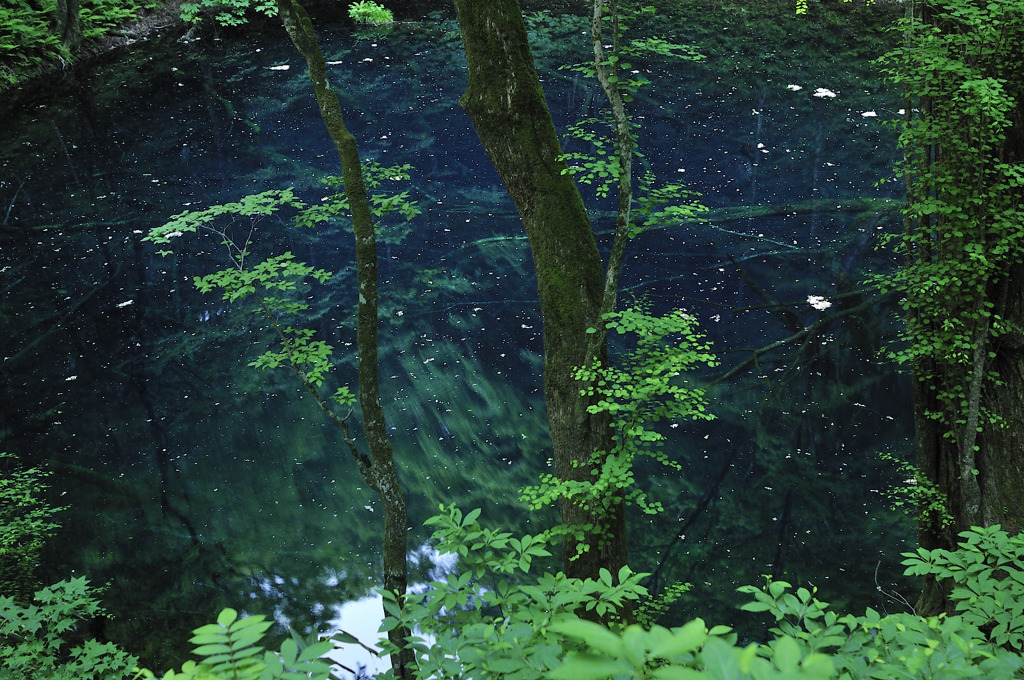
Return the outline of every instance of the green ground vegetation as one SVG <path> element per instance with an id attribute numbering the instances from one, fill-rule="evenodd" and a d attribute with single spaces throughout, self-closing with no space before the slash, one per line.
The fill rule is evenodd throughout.
<path id="1" fill-rule="evenodd" d="M 479 512 L 441 506 L 439 514 L 430 520 L 440 552 L 459 556 L 460 570 L 430 584 L 430 589 L 410 596 L 404 607 L 385 598 L 387 612 L 382 633 L 402 625 L 416 631 L 406 642 L 417 658 L 416 678 L 511 678 L 518 680 L 690 679 L 1016 678 L 1024 666 L 1024 575 L 1020 567 L 1024 551 L 1024 536 L 1010 536 L 998 526 L 962 532 L 958 549 L 905 552 L 903 562 L 909 574 L 934 576 L 949 581 L 956 614 L 927 617 L 911 612 L 888 614 L 869 609 L 862 615 L 840 615 L 816 597 L 816 590 L 768 579 L 763 587 L 747 586 L 739 589 L 751 598 L 740 608 L 775 619 L 761 642 L 741 640 L 728 625 L 709 625 L 700 617 L 673 628 L 647 624 L 593 623 L 580 613 L 618 610 L 624 600 L 642 606 L 647 595 L 641 577 L 625 568 L 615 575 L 604 570 L 598 579 L 577 580 L 560 573 L 533 573 L 534 559 L 550 555 L 544 539 L 489 529 L 478 524 Z M 40 590 L 30 606 L 0 595 L 0 679 L 34 678 L 252 680 L 343 677 L 321 657 L 339 645 L 363 644 L 345 632 L 329 639 L 291 637 L 276 650 L 265 650 L 261 640 L 272 624 L 260 615 L 240 617 L 234 609 L 224 609 L 215 622 L 196 629 L 191 640 L 196 658 L 162 675 L 135 666 L 137 659 L 110 643 L 68 641 L 78 622 L 102 613 L 93 590 L 83 577 Z M 380 640 L 381 653 L 396 652 L 389 640 Z"/>
<path id="2" fill-rule="evenodd" d="M 57 0 L 1 0 L 0 5 L 0 90 L 10 88 L 40 74 L 69 66 L 83 55 L 96 51 L 103 39 L 123 34 L 124 29 L 140 20 L 144 12 L 151 12 L 162 6 L 162 0 L 82 0 L 78 14 L 81 28 L 81 45 L 67 45 L 57 28 L 56 14 L 58 5 Z"/>
<path id="3" fill-rule="evenodd" d="M 37 468 L 24 468 L 16 457 L 7 453 L 0 453 L 0 592 L 20 601 L 29 599 L 38 586 L 35 571 L 40 559 L 40 552 L 46 540 L 54 533 L 58 526 L 51 518 L 61 509 L 50 506 L 43 500 L 42 495 L 46 488 L 44 481 L 48 473 Z"/>

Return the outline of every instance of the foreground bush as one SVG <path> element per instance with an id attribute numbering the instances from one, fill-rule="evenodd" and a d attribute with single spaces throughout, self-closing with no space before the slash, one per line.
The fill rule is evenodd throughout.
<path id="1" fill-rule="evenodd" d="M 875 678 L 996 679 L 1021 677 L 1024 666 L 1024 536 L 1011 537 L 997 526 L 966 531 L 957 551 L 923 550 L 904 554 L 907 573 L 949 579 L 957 615 L 925 618 L 909 613 L 882 615 L 870 609 L 862 616 L 839 616 L 809 590 L 778 581 L 740 589 L 753 598 L 741 609 L 769 614 L 775 619 L 767 644 L 741 644 L 727 626 L 708 627 L 700 618 L 672 630 L 655 625 L 601 625 L 577 615 L 612 617 L 628 603 L 643 613 L 645 593 L 640 576 L 627 571 L 584 582 L 558 574 L 527 578 L 534 561 L 549 555 L 543 537 L 516 537 L 479 526 L 476 511 L 464 515 L 456 508 L 443 509 L 432 521 L 439 551 L 458 554 L 460 571 L 432 584 L 427 592 L 411 595 L 403 608 L 385 594 L 388 615 L 381 630 L 408 624 L 419 632 L 408 640 L 418 659 L 418 678 L 485 678 L 573 680 L 631 679 L 686 680 Z M 9 597 L 0 597 L 0 680 L 157 678 L 151 671 L 135 669 L 136 659 L 113 645 L 91 641 L 71 646 L 65 641 L 78 620 L 101 613 L 85 579 L 75 579 L 38 591 L 34 605 L 22 606 Z M 336 677 L 321 656 L 351 637 L 306 644 L 297 639 L 286 640 L 277 651 L 266 651 L 260 641 L 272 624 L 260 616 L 241 618 L 229 608 L 212 624 L 194 630 L 195 660 L 161 676 L 165 680 L 264 680 Z"/>

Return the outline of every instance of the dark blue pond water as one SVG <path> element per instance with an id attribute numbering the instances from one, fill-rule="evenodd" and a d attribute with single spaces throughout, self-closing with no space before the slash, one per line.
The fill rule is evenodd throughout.
<path id="1" fill-rule="evenodd" d="M 362 597 L 376 584 L 380 514 L 335 431 L 287 374 L 250 369 L 269 337 L 250 311 L 195 291 L 191 279 L 224 266 L 217 243 L 183 242 L 174 257 L 162 258 L 140 238 L 174 214 L 289 185 L 309 203 L 327 195 L 321 177 L 339 171 L 297 55 L 279 34 L 152 44 L 112 62 L 83 70 L 4 113 L 0 186 L 0 302 L 3 399 L 0 446 L 29 463 L 50 466 L 52 502 L 66 506 L 61 533 L 46 550 L 46 579 L 82 574 L 109 586 L 104 600 L 116 618 L 97 631 L 163 665 L 187 632 L 232 605 L 305 627 L 322 626 L 341 603 Z M 622 286 L 660 309 L 684 307 L 697 314 L 728 370 L 764 347 L 869 297 L 856 291 L 866 272 L 888 270 L 893 258 L 874 247 L 880 234 L 894 228 L 898 184 L 883 181 L 895 155 L 893 132 L 881 125 L 897 104 L 866 63 L 883 48 L 855 27 L 816 44 L 783 17 L 760 36 L 730 38 L 749 28 L 737 20 L 697 29 L 669 16 L 655 28 L 687 42 L 696 38 L 710 59 L 701 64 L 646 60 L 634 64 L 653 82 L 635 101 L 644 167 L 664 181 L 686 181 L 715 212 L 710 223 L 680 225 L 645 234 L 632 245 Z M 516 491 L 546 468 L 549 454 L 541 385 L 540 321 L 530 258 L 517 216 L 457 102 L 465 78 L 457 28 L 433 18 L 371 37 L 331 28 L 322 37 L 348 121 L 366 160 L 415 166 L 408 190 L 424 210 L 413 222 L 382 227 L 382 380 L 388 417 L 410 502 L 414 546 L 427 539 L 419 524 L 443 501 L 485 508 L 485 517 L 519 531 L 532 531 Z M 816 583 L 827 597 L 855 607 L 886 605 L 875 586 L 912 588 L 899 578 L 898 553 L 910 535 L 908 523 L 889 510 L 883 492 L 896 478 L 877 452 L 909 453 L 910 391 L 879 352 L 894 335 L 891 304 L 882 302 L 838 319 L 810 337 L 760 357 L 714 390 L 711 406 L 716 422 L 671 424 L 667 449 L 683 470 L 641 470 L 664 514 L 638 520 L 631 536 L 635 569 L 655 572 L 652 588 L 689 580 L 696 588 L 670 615 L 733 621 L 733 588 L 769 572 Z M 299 232 L 282 215 L 259 225 L 268 252 L 287 250 L 335 274 L 327 285 L 308 290 L 309 323 L 341 350 L 338 381 L 354 379 L 352 245 L 344 225 Z M 553 115 L 560 129 L 599 112 L 600 92 L 580 75 L 555 67 L 588 57 L 583 19 L 534 15 L 530 29 Z M 610 204 L 585 189 L 598 231 L 611 226 Z M 807 298 L 821 295 L 834 305 L 821 312 Z"/>

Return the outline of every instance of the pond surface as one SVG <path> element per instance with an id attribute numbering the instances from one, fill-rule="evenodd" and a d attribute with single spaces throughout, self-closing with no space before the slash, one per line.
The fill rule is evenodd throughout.
<path id="1" fill-rule="evenodd" d="M 161 257 L 141 237 L 175 214 L 290 185 L 310 204 L 329 193 L 321 178 L 339 171 L 297 53 L 276 33 L 184 42 L 156 41 L 114 62 L 85 69 L 5 113 L 0 172 L 0 302 L 3 399 L 0 448 L 52 470 L 51 502 L 64 506 L 62 531 L 46 550 L 45 579 L 84 574 L 107 587 L 103 600 L 114 617 L 89 632 L 120 642 L 158 668 L 173 663 L 190 631 L 227 606 L 273 615 L 303 631 L 326 626 L 342 603 L 364 597 L 377 582 L 380 509 L 360 480 L 337 433 L 287 373 L 250 369 L 269 337 L 251 310 L 196 291 L 191 278 L 225 266 L 218 244 L 185 240 L 173 257 Z M 894 132 L 882 125 L 898 105 L 867 62 L 883 51 L 868 14 L 855 12 L 849 27 L 794 23 L 788 16 L 756 24 L 732 13 L 709 12 L 706 25 L 671 16 L 650 18 L 636 28 L 697 45 L 709 57 L 704 63 L 635 60 L 652 83 L 635 101 L 644 167 L 662 181 L 685 181 L 711 210 L 709 222 L 680 224 L 648 233 L 633 242 L 623 273 L 624 300 L 645 299 L 657 310 L 683 307 L 697 315 L 724 364 L 709 379 L 736 368 L 710 395 L 715 422 L 668 424 L 666 452 L 682 469 L 641 469 L 642 482 L 666 511 L 632 524 L 633 567 L 652 573 L 651 589 L 686 580 L 695 588 L 669 611 L 669 624 L 694 616 L 745 625 L 734 607 L 734 588 L 768 573 L 819 586 L 823 598 L 853 608 L 894 606 L 878 588 L 912 597 L 912 584 L 900 576 L 899 553 L 913 537 L 909 521 L 890 510 L 884 491 L 900 479 L 879 452 L 909 457 L 912 426 L 909 385 L 881 355 L 896 331 L 892 300 L 868 304 L 865 274 L 889 271 L 895 259 L 876 247 L 880 234 L 897 229 L 899 184 L 884 180 L 895 157 Z M 432 567 L 422 523 L 443 502 L 484 508 L 484 519 L 534 534 L 552 517 L 527 513 L 516 492 L 547 468 L 549 456 L 541 378 L 541 326 L 530 257 L 516 213 L 456 101 L 465 86 L 464 60 L 455 24 L 434 16 L 374 35 L 328 26 L 321 37 L 349 122 L 366 160 L 415 166 L 407 189 L 424 211 L 412 223 L 382 225 L 381 373 L 385 408 L 408 495 L 418 578 Z M 294 229 L 284 214 L 258 225 L 266 252 L 288 251 L 334 274 L 327 284 L 308 290 L 308 323 L 340 350 L 338 381 L 354 381 L 352 236 L 342 223 L 314 231 Z M 558 129 L 599 114 L 600 92 L 582 76 L 556 67 L 587 59 L 586 19 L 568 16 L 529 15 L 535 54 Z M 583 187 L 604 247 L 614 206 Z M 831 315 L 834 321 L 775 351 L 753 354 Z M 817 310 L 808 296 L 820 296 L 833 306 Z M 567 137 L 566 150 L 586 150 Z"/>

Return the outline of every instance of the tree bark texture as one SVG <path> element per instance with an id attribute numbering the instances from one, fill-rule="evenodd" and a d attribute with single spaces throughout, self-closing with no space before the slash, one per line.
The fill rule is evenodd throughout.
<path id="1" fill-rule="evenodd" d="M 407 590 L 407 542 L 408 520 L 405 497 L 399 479 L 380 401 L 378 362 L 378 290 L 377 253 L 374 227 L 355 138 L 346 127 L 338 99 L 329 82 L 326 66 L 317 38 L 308 15 L 297 0 L 278 0 L 278 12 L 289 36 L 307 62 L 310 78 L 324 123 L 338 153 L 342 168 L 345 192 L 349 203 L 355 237 L 358 292 L 357 333 L 359 387 L 358 395 L 370 457 L 368 463 L 359 463 L 360 471 L 369 485 L 380 496 L 385 516 L 383 543 L 384 589 L 396 593 L 400 603 Z M 391 656 L 393 670 L 397 678 L 412 678 L 414 667 L 413 651 L 404 647 L 409 630 L 397 628 L 389 632 L 389 640 L 403 651 Z"/>
<path id="2" fill-rule="evenodd" d="M 60 38 L 63 45 L 72 56 L 76 56 L 81 45 L 82 33 L 80 18 L 80 0 L 57 0 L 54 17 L 54 25 L 55 31 Z"/>
<path id="3" fill-rule="evenodd" d="M 607 417 L 589 414 L 572 371 L 595 358 L 587 355 L 587 329 L 598 325 L 604 282 L 602 263 L 582 198 L 561 157 L 562 151 L 536 72 L 518 0 L 454 0 L 469 66 L 468 86 L 459 101 L 470 118 L 485 149 L 518 210 L 530 244 L 536 271 L 543 326 L 545 395 L 557 477 L 561 479 L 591 479 L 594 452 L 611 450 L 611 429 Z M 596 577 L 601 567 L 614 571 L 627 563 L 625 516 L 622 501 L 615 503 L 611 517 L 598 517 L 591 508 L 565 501 L 561 502 L 562 522 L 568 526 L 603 524 L 608 528 L 600 535 L 586 535 L 587 552 L 577 558 L 575 541 L 567 540 L 563 546 L 566 574 L 581 578 Z M 606 348 L 601 345 L 598 357 L 605 362 Z"/>

